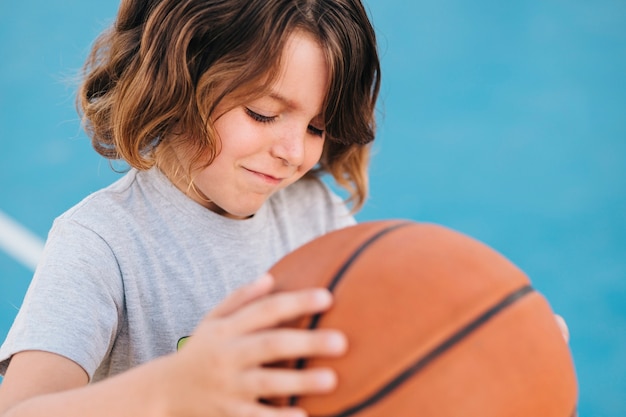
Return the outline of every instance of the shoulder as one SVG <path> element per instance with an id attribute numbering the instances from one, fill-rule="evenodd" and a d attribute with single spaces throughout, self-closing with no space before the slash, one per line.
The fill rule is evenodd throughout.
<path id="1" fill-rule="evenodd" d="M 64 221 L 71 221 L 89 224 L 92 220 L 108 216 L 113 211 L 119 210 L 130 203 L 129 197 L 132 193 L 133 189 L 137 186 L 137 171 L 131 170 L 122 177 L 110 185 L 89 195 L 58 217 L 55 222 Z"/>
<path id="2" fill-rule="evenodd" d="M 117 237 L 121 234 L 130 236 L 135 233 L 152 229 L 163 221 L 171 218 L 178 196 L 169 189 L 174 187 L 155 169 L 144 171 L 139 171 L 132 169 L 121 178 L 107 187 L 93 193 L 55 219 L 55 223 L 74 223 L 82 226 L 102 236 L 106 241 L 109 236 Z"/>

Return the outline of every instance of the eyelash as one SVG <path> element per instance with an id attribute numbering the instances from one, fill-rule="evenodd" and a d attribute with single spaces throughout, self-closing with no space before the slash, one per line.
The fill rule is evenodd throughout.
<path id="1" fill-rule="evenodd" d="M 308 129 L 312 134 L 316 136 L 323 137 L 324 133 L 324 130 L 316 128 L 310 125 L 309 124 Z"/>
<path id="2" fill-rule="evenodd" d="M 276 117 L 262 115 L 255 112 L 246 107 L 245 110 L 248 115 L 249 116 L 254 120 L 261 123 L 270 123 L 274 121 L 275 121 Z"/>
<path id="3" fill-rule="evenodd" d="M 245 106 L 245 111 L 249 117 L 256 121 L 260 123 L 271 123 L 276 120 L 276 116 L 265 116 L 255 112 Z M 322 137 L 324 133 L 324 130 L 316 128 L 310 125 L 309 124 L 308 129 L 310 133 L 316 136 Z"/>

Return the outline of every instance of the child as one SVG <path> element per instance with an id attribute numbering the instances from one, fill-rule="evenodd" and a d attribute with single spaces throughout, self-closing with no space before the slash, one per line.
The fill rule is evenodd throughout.
<path id="1" fill-rule="evenodd" d="M 116 183 L 90 196 L 55 220 L 42 258 L 16 321 L 0 350 L 0 371 L 7 373 L 0 389 L 0 415 L 5 416 L 303 416 L 304 412 L 294 407 L 276 408 L 258 401 L 263 398 L 328 392 L 337 384 L 331 370 L 286 371 L 262 366 L 278 360 L 301 357 L 342 355 L 346 348 L 345 336 L 335 331 L 276 330 L 277 323 L 328 309 L 332 296 L 323 288 L 272 295 L 272 277 L 263 273 L 285 254 L 319 235 L 355 223 L 348 208 L 316 177 L 327 171 L 348 191 L 355 211 L 366 199 L 369 144 L 374 139 L 374 109 L 381 79 L 374 33 L 360 0 L 123 0 L 113 27 L 98 38 L 86 65 L 78 102 L 95 150 L 109 159 L 123 159 L 132 169 Z"/>

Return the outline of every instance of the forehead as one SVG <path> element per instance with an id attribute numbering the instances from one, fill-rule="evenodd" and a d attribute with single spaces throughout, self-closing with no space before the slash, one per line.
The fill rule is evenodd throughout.
<path id="1" fill-rule="evenodd" d="M 306 32 L 300 31 L 295 31 L 288 38 L 283 49 L 277 72 L 266 92 L 267 96 L 288 106 L 294 108 L 308 107 L 313 104 L 320 108 L 325 100 L 329 86 L 330 71 L 326 55 L 321 45 L 316 38 Z"/>
<path id="2" fill-rule="evenodd" d="M 222 109 L 229 109 L 253 100 L 264 98 L 272 100 L 290 108 L 298 109 L 313 101 L 318 105 L 320 111 L 323 104 L 326 100 L 330 87 L 331 67 L 328 60 L 326 50 L 315 36 L 307 31 L 296 29 L 286 36 L 281 52 L 269 66 L 266 65 L 263 74 L 252 80 L 240 86 L 224 97 L 219 106 Z"/>

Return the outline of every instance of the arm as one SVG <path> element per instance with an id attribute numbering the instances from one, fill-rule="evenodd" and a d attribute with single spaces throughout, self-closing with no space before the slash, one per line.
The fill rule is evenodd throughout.
<path id="1" fill-rule="evenodd" d="M 86 385 L 88 381 L 88 376 L 82 368 L 71 360 L 55 354 L 41 351 L 25 351 L 14 355 L 12 359 L 0 389 L 0 417 L 13 405 L 32 397 L 39 395 L 72 389 Z"/>
<path id="2" fill-rule="evenodd" d="M 47 352 L 30 351 L 17 354 L 13 357 L 0 391 L 0 416 L 5 417 L 32 416 L 91 416 L 95 417 L 111 415 L 126 416 L 157 416 L 164 415 L 162 402 L 164 398 L 158 394 L 162 389 L 162 379 L 167 378 L 164 366 L 159 361 L 139 367 L 106 381 L 88 386 L 87 374 L 82 368 L 70 360 Z"/>
<path id="3" fill-rule="evenodd" d="M 179 353 L 163 357 L 101 382 L 87 385 L 87 376 L 80 366 L 67 359 L 45 352 L 22 352 L 14 356 L 4 381 L 0 388 L 0 417 L 49 416 L 159 416 L 236 416 L 253 415 L 263 417 L 305 416 L 302 411 L 294 408 L 273 408 L 258 403 L 259 398 L 266 397 L 326 392 L 336 385 L 334 374 L 328 369 L 297 371 L 263 368 L 263 364 L 282 359 L 322 355 L 339 355 L 345 351 L 345 339 L 336 333 L 327 331 L 285 330 L 272 329 L 276 324 L 303 315 L 323 311 L 330 306 L 330 295 L 324 290 L 310 290 L 284 294 L 269 295 L 274 281 L 267 275 L 258 281 L 235 292 L 201 322 L 191 339 Z"/>

